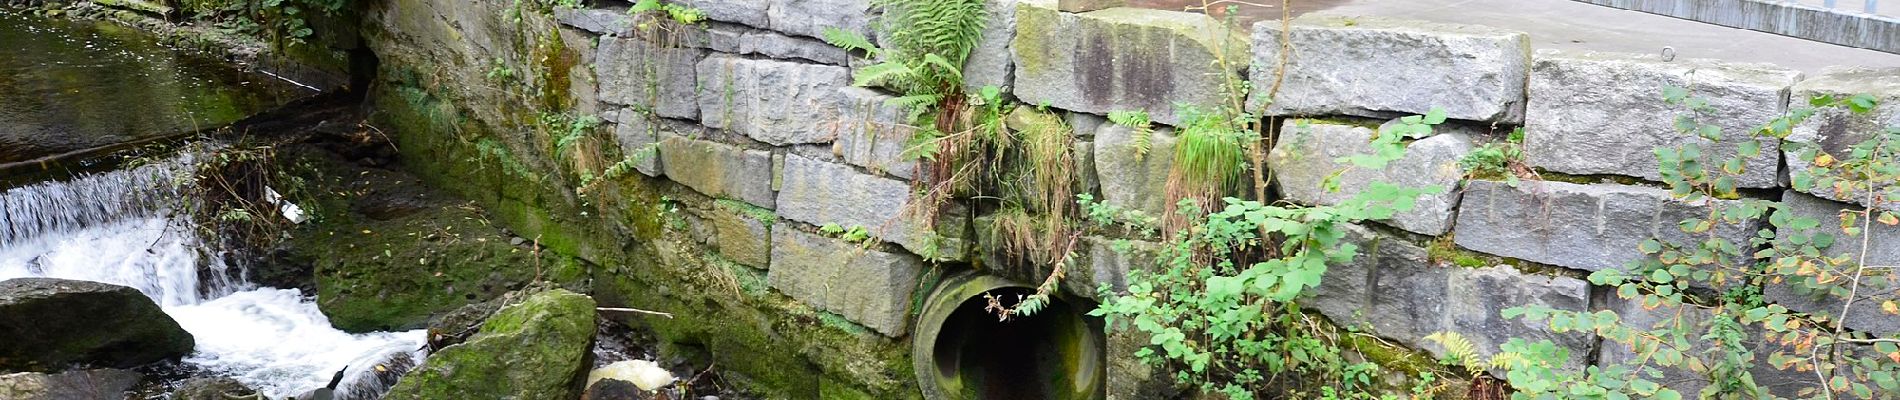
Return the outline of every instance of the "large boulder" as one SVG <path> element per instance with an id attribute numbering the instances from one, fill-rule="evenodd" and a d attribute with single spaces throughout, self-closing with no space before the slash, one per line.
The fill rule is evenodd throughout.
<path id="1" fill-rule="evenodd" d="M 180 384 L 178 388 L 171 393 L 171 400 L 229 400 L 239 398 L 253 398 L 257 395 L 257 391 L 231 377 L 202 377 L 188 380 Z"/>
<path id="2" fill-rule="evenodd" d="M 557 289 L 531 295 L 519 303 L 501 308 L 481 325 L 480 330 L 464 342 L 444 348 L 427 359 L 424 364 L 402 378 L 384 398 L 393 400 L 412 399 L 476 399 L 505 398 L 526 400 L 539 399 L 573 399 L 586 366 L 585 360 L 595 333 L 595 302 L 591 297 Z"/>
<path id="3" fill-rule="evenodd" d="M 1436 107 L 1444 107 L 1449 118 L 1512 124 L 1522 120 L 1524 110 L 1526 67 L 1529 63 L 1529 39 L 1525 33 L 1479 26 L 1377 18 L 1327 16 L 1315 14 L 1297 18 L 1286 32 L 1279 23 L 1260 23 L 1253 26 L 1253 104 L 1265 103 L 1268 90 L 1280 79 L 1280 90 L 1266 111 L 1273 115 L 1320 115 L 1347 114 L 1371 117 L 1388 117 L 1398 114 L 1424 114 Z M 1293 54 L 1286 59 L 1286 71 L 1278 75 L 1283 39 L 1292 43 Z"/>
<path id="4" fill-rule="evenodd" d="M 81 370 L 52 374 L 26 372 L 0 375 L 0 399 L 15 400 L 79 400 L 128 398 L 127 392 L 143 379 L 141 375 L 132 371 L 113 369 Z"/>
<path id="5" fill-rule="evenodd" d="M 1756 141 L 1762 146 L 1760 154 L 1747 160 L 1736 185 L 1747 188 L 1776 187 L 1780 153 L 1776 139 L 1752 137 L 1754 129 L 1781 115 L 1786 106 L 1789 89 L 1802 74 L 1770 65 L 1729 63 L 1706 60 L 1663 61 L 1652 56 L 1605 53 L 1571 53 L 1539 51 L 1532 66 L 1525 123 L 1525 155 L 1530 165 L 1568 174 L 1618 174 L 1660 181 L 1656 149 L 1693 143 L 1701 145 L 1706 165 L 1720 165 L 1722 160 L 1735 154 L 1743 142 Z M 1676 116 L 1689 112 L 1686 107 L 1666 103 L 1663 94 L 1666 87 L 1687 87 L 1693 96 L 1707 99 L 1714 110 L 1697 116 L 1704 123 L 1721 127 L 1721 139 L 1712 145 L 1694 133 L 1679 133 L 1675 127 Z"/>
<path id="6" fill-rule="evenodd" d="M 0 339 L 0 367 L 0 371 L 57 371 L 76 364 L 101 367 L 128 368 L 168 359 L 175 359 L 190 353 L 194 347 L 194 338 L 147 296 L 133 288 L 102 283 L 48 278 L 19 278 L 0 282 Z"/>

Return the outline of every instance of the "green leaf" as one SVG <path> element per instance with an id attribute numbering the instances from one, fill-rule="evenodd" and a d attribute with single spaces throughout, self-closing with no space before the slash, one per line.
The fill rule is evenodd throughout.
<path id="1" fill-rule="evenodd" d="M 1446 119 L 1446 110 L 1440 107 L 1433 107 L 1424 117 L 1423 123 L 1429 125 L 1435 125 L 1442 124 Z"/>

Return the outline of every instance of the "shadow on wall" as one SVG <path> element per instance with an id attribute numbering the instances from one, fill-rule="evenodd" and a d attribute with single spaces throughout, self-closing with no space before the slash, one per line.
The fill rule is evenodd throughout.
<path id="1" fill-rule="evenodd" d="M 1281 16 L 1281 0 L 1246 0 L 1244 1 L 1224 1 L 1213 5 L 1211 15 L 1220 18 L 1226 17 L 1230 8 L 1235 11 L 1236 22 L 1241 26 L 1250 26 L 1254 22 L 1266 20 L 1278 20 Z M 1196 10 L 1189 10 L 1188 6 L 1197 8 L 1218 0 L 1129 0 L 1129 6 L 1142 8 L 1203 13 Z M 1290 6 L 1295 17 L 1311 12 L 1331 8 L 1353 0 L 1290 0 Z"/>

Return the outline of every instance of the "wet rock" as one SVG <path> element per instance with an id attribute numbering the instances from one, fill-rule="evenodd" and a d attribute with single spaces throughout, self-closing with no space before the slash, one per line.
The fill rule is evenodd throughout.
<path id="1" fill-rule="evenodd" d="M 1127 0 L 1056 0 L 1056 7 L 1059 11 L 1074 13 L 1078 13 L 1101 10 L 1117 7 L 1123 7 L 1127 6 Z"/>
<path id="2" fill-rule="evenodd" d="M 652 394 L 639 388 L 631 382 L 614 379 L 603 379 L 595 382 L 587 387 L 582 397 L 583 400 L 645 400 L 653 398 Z"/>
<path id="3" fill-rule="evenodd" d="M 1439 235 L 1449 230 L 1452 216 L 1458 200 L 1459 184 L 1464 174 L 1457 162 L 1474 148 L 1471 138 L 1462 132 L 1445 132 L 1407 144 L 1404 156 L 1381 169 L 1360 168 L 1337 160 L 1342 157 L 1374 152 L 1369 143 L 1376 131 L 1371 128 L 1311 120 L 1288 120 L 1281 131 L 1281 136 L 1268 156 L 1267 165 L 1273 171 L 1282 194 L 1293 201 L 1313 205 L 1337 205 L 1356 196 L 1375 183 L 1384 183 L 1403 188 L 1439 188 L 1439 193 L 1419 197 L 1412 210 L 1395 215 L 1389 222 L 1400 229 L 1427 235 Z M 1339 191 L 1328 191 L 1323 182 L 1330 177 L 1337 180 Z"/>
<path id="4" fill-rule="evenodd" d="M 1278 95 L 1266 111 L 1273 115 L 1322 115 L 1343 114 L 1389 118 L 1397 114 L 1424 114 L 1439 106 L 1453 119 L 1515 123 L 1522 120 L 1524 114 L 1526 69 L 1529 59 L 1529 36 L 1520 32 L 1477 26 L 1382 18 L 1315 15 L 1302 16 L 1292 23 L 1291 32 L 1282 32 L 1280 23 L 1255 23 L 1252 37 L 1254 49 L 1253 64 L 1254 104 L 1265 103 L 1265 88 L 1271 87 L 1279 64 L 1282 35 L 1289 36 L 1295 51 L 1288 61 Z"/>
<path id="5" fill-rule="evenodd" d="M 0 375 L 0 399 L 17 400 L 81 400 L 126 398 L 128 392 L 144 378 L 139 373 L 115 369 L 69 371 L 55 374 L 25 372 Z"/>
<path id="6" fill-rule="evenodd" d="M 1473 180 L 1467 184 L 1457 217 L 1455 243 L 1462 248 L 1540 263 L 1594 271 L 1611 268 L 1624 269 L 1627 263 L 1644 258 L 1638 246 L 1645 240 L 1655 238 L 1678 244 L 1699 243 L 1679 228 L 1680 221 L 1707 216 L 1707 206 L 1705 202 L 1686 203 L 1673 199 L 1665 189 L 1615 184 L 1580 184 L 1552 181 L 1526 181 L 1513 188 L 1502 182 Z M 1761 221 L 1749 221 L 1741 224 L 1718 223 L 1712 228 L 1716 234 L 1738 244 L 1747 244 Z M 1729 205 L 1737 200 L 1703 200 Z"/>
<path id="7" fill-rule="evenodd" d="M 1852 147 L 1873 137 L 1887 127 L 1900 126 L 1900 68 L 1849 68 L 1829 68 L 1817 76 L 1803 80 L 1794 86 L 1790 101 L 1793 106 L 1806 106 L 1809 99 L 1818 96 L 1833 96 L 1838 99 L 1863 94 L 1874 95 L 1878 105 L 1871 113 L 1854 114 L 1845 109 L 1831 108 L 1820 110 L 1802 124 L 1795 126 L 1788 140 L 1791 144 L 1783 147 L 1791 177 L 1808 172 L 1812 164 L 1798 155 L 1801 148 L 1813 147 L 1837 158 L 1845 159 L 1850 155 Z M 1866 193 L 1862 191 L 1837 192 L 1831 188 L 1816 188 L 1806 193 L 1830 200 L 1867 204 Z M 1900 209 L 1900 198 L 1880 205 L 1888 209 Z"/>
<path id="8" fill-rule="evenodd" d="M 119 368 L 129 368 L 168 359 L 178 359 L 194 349 L 194 338 L 149 298 L 134 288 L 102 283 L 48 278 L 18 278 L 0 282 L 0 339 L 0 367 L 0 371 L 58 371 L 74 365 Z"/>
<path id="9" fill-rule="evenodd" d="M 772 154 L 768 151 L 748 149 L 717 142 L 693 139 L 677 136 L 666 136 L 660 143 L 661 165 L 667 177 L 712 197 L 731 198 L 769 209 L 774 208 L 776 203 L 776 194 L 772 188 Z"/>
<path id="10" fill-rule="evenodd" d="M 1025 103 L 1104 115 L 1112 111 L 1145 110 L 1156 123 L 1177 124 L 1181 122 L 1176 105 L 1182 103 L 1203 107 L 1221 104 L 1220 88 L 1230 80 L 1238 80 L 1246 66 L 1248 44 L 1240 33 L 1225 30 L 1212 17 L 1192 13 L 1131 8 L 1116 8 L 1079 14 L 1060 12 L 1046 3 L 1020 2 L 1016 13 L 1017 29 L 1011 47 L 1015 62 L 1014 93 Z M 1216 66 L 1217 54 L 1232 54 L 1227 67 Z"/>
<path id="11" fill-rule="evenodd" d="M 1753 130 L 1779 115 L 1786 109 L 1788 88 L 1801 76 L 1799 72 L 1763 64 L 1744 64 L 1699 60 L 1662 61 L 1652 56 L 1603 53 L 1575 53 L 1539 51 L 1532 66 L 1525 123 L 1525 155 L 1530 165 L 1568 174 L 1619 174 L 1660 181 L 1656 148 L 1698 143 L 1710 166 L 1717 166 L 1746 141 L 1760 141 L 1762 154 L 1749 159 L 1736 183 L 1745 188 L 1776 187 L 1780 153 L 1774 138 L 1754 139 Z M 1675 131 L 1675 117 L 1687 109 L 1664 102 L 1663 91 L 1669 86 L 1690 88 L 1693 96 L 1707 98 L 1715 111 L 1701 117 L 1701 122 L 1721 126 L 1722 139 L 1711 146 L 1695 134 Z"/>
<path id="12" fill-rule="evenodd" d="M 699 117 L 699 105 L 696 101 L 699 89 L 696 85 L 697 64 L 707 57 L 708 52 L 701 49 L 672 46 L 654 43 L 644 38 L 602 37 L 598 51 L 596 66 L 600 100 L 609 103 L 633 106 L 639 109 L 648 109 L 658 116 L 670 118 L 695 119 Z"/>
<path id="13" fill-rule="evenodd" d="M 1092 152 L 1096 178 L 1099 182 L 1102 200 L 1106 204 L 1142 212 L 1151 217 L 1165 217 L 1168 205 L 1167 182 L 1177 139 L 1170 128 L 1156 129 L 1149 133 L 1148 150 L 1144 154 L 1136 147 L 1138 131 L 1128 127 L 1112 123 L 1100 125 L 1095 133 L 1094 148 Z"/>
<path id="14" fill-rule="evenodd" d="M 481 325 L 481 329 L 465 342 L 442 349 L 397 383 L 384 398 L 392 400 L 470 398 L 572 399 L 586 365 L 585 360 L 595 329 L 595 302 L 588 296 L 557 289 L 530 295 L 519 303 L 499 309 Z"/>
<path id="15" fill-rule="evenodd" d="M 833 135 L 821 128 L 834 118 L 836 110 L 841 109 L 837 89 L 849 86 L 849 70 L 843 67 L 772 60 L 757 60 L 722 54 L 707 57 L 697 65 L 698 92 L 696 97 L 704 126 L 729 130 L 772 145 L 809 144 L 830 142 Z"/>
<path id="16" fill-rule="evenodd" d="M 187 380 L 171 393 L 171 400 L 229 400 L 233 398 L 244 398 L 256 395 L 257 391 L 232 378 L 226 377 L 204 377 Z"/>
<path id="17" fill-rule="evenodd" d="M 785 294 L 820 309 L 833 312 L 888 336 L 902 337 L 908 328 L 908 318 L 912 295 L 923 269 L 921 260 L 908 254 L 884 252 L 793 229 L 777 229 L 774 233 L 772 264 L 767 273 L 767 283 Z"/>

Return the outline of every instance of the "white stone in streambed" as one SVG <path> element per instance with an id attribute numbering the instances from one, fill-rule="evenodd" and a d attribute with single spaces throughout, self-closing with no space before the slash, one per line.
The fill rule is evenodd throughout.
<path id="1" fill-rule="evenodd" d="M 656 362 L 647 360 L 626 360 L 609 364 L 593 370 L 589 372 L 585 386 L 590 387 L 602 379 L 611 379 L 629 382 L 643 390 L 652 391 L 670 384 L 676 380 L 675 376 L 670 372 L 658 366 Z"/>

